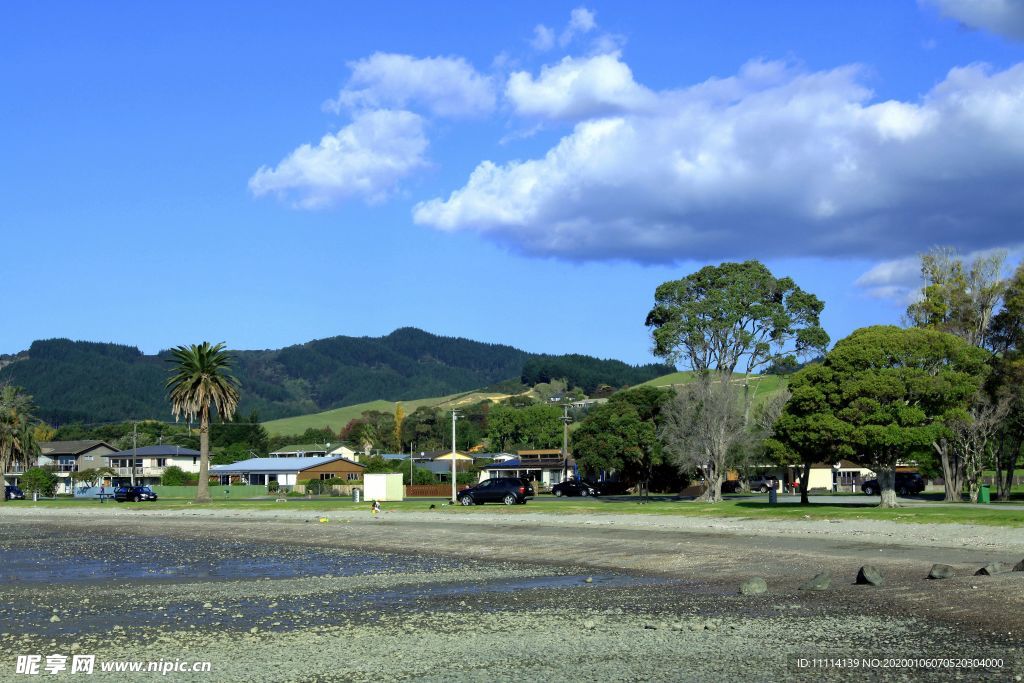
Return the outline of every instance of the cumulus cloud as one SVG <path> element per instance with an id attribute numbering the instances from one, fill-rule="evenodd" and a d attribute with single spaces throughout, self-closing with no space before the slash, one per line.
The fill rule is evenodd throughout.
<path id="1" fill-rule="evenodd" d="M 535 50 L 543 52 L 551 49 L 555 46 L 556 39 L 554 30 L 542 24 L 540 24 L 534 27 L 534 36 L 531 41 L 531 45 Z"/>
<path id="2" fill-rule="evenodd" d="M 376 53 L 369 57 L 349 63 L 351 77 L 336 99 L 329 101 L 326 106 L 329 110 L 392 108 L 402 109 L 422 107 L 434 115 L 445 117 L 474 117 L 488 114 L 494 109 L 496 100 L 495 85 L 490 78 L 481 74 L 463 58 L 451 57 L 416 58 L 406 54 Z"/>
<path id="3" fill-rule="evenodd" d="M 618 54 L 604 54 L 582 59 L 567 57 L 557 64 L 543 67 L 536 79 L 527 71 L 512 72 L 506 84 L 505 96 L 519 115 L 555 119 L 580 119 L 647 108 L 655 105 L 656 97 L 652 92 L 635 82 L 630 68 L 621 61 Z"/>
<path id="4" fill-rule="evenodd" d="M 559 38 L 559 44 L 564 47 L 571 43 L 573 39 L 579 35 L 588 33 L 594 30 L 597 26 L 595 13 L 583 7 L 579 7 L 572 10 L 570 14 L 570 19 L 566 27 Z"/>
<path id="5" fill-rule="evenodd" d="M 920 264 L 920 257 L 916 256 L 880 262 L 863 274 L 856 280 L 855 284 L 866 292 L 872 298 L 893 300 L 904 305 L 908 304 L 915 299 L 921 285 Z"/>
<path id="6" fill-rule="evenodd" d="M 316 208 L 355 197 L 362 198 L 371 203 L 380 201 L 393 192 L 398 181 L 426 164 L 424 154 L 428 146 L 422 117 L 409 111 L 376 110 L 357 115 L 352 122 L 336 133 L 325 135 L 317 145 L 305 144 L 295 150 L 273 168 L 262 167 L 249 179 L 249 189 L 257 196 L 272 194 L 291 199 L 299 208 Z"/>
<path id="7" fill-rule="evenodd" d="M 1024 0 L 919 0 L 924 4 L 935 6 L 943 14 L 958 21 L 968 27 L 989 31 L 1011 39 L 1024 40 Z"/>
<path id="8" fill-rule="evenodd" d="M 810 73 L 778 62 L 750 62 L 736 76 L 711 80 L 682 90 L 654 93 L 654 104 L 617 101 L 622 113 L 582 121 L 542 157 L 500 164 L 485 160 L 472 172 L 466 184 L 449 195 L 416 204 L 414 221 L 446 231 L 473 230 L 525 253 L 574 259 L 628 259 L 642 262 L 797 255 L 890 258 L 913 253 L 934 243 L 977 249 L 1017 241 L 1024 200 L 1024 63 L 998 73 L 981 64 L 954 69 L 923 98 L 913 101 L 875 101 L 856 66 Z M 549 98 L 548 115 L 586 106 Z M 545 82 L 544 72 L 536 79 L 521 79 L 525 92 Z M 581 101 L 592 102 L 592 89 L 579 89 Z"/>

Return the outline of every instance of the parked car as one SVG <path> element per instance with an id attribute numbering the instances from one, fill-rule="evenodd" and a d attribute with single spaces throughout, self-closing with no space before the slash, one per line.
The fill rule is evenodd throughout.
<path id="1" fill-rule="evenodd" d="M 738 493 L 741 489 L 741 482 L 738 480 L 724 480 L 721 485 L 721 489 L 722 493 Z"/>
<path id="2" fill-rule="evenodd" d="M 121 486 L 116 489 L 114 493 L 114 499 L 118 502 L 123 502 L 130 501 L 134 502 L 147 501 L 156 501 L 158 498 L 157 494 L 148 486 Z"/>
<path id="3" fill-rule="evenodd" d="M 499 477 L 485 480 L 474 486 L 459 492 L 457 498 L 460 504 L 467 506 L 489 502 L 501 502 L 507 505 L 524 504 L 534 496 L 534 489 L 530 481 L 524 478 L 508 477 Z"/>
<path id="4" fill-rule="evenodd" d="M 762 493 L 766 493 L 772 488 L 776 488 L 781 489 L 781 483 L 776 476 L 761 476 L 754 477 L 749 480 L 749 487 L 751 491 L 756 491 Z"/>
<path id="5" fill-rule="evenodd" d="M 25 500 L 25 495 L 21 489 L 17 486 L 11 485 L 5 485 L 5 492 L 4 496 L 5 500 Z"/>
<path id="6" fill-rule="evenodd" d="M 898 495 L 902 496 L 919 494 L 924 491 L 926 484 L 924 478 L 919 473 L 913 472 L 897 472 L 895 476 L 895 490 Z M 862 488 L 863 493 L 867 495 L 878 495 L 881 491 L 881 487 L 877 479 L 865 481 Z"/>
<path id="7" fill-rule="evenodd" d="M 568 479 L 552 487 L 552 493 L 556 496 L 560 497 L 565 496 L 597 496 L 601 492 L 595 486 L 579 479 Z"/>

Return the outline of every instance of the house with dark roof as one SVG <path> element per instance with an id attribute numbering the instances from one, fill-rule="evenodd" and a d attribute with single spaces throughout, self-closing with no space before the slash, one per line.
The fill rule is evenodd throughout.
<path id="1" fill-rule="evenodd" d="M 39 466 L 52 468 L 58 479 L 56 494 L 69 494 L 73 492 L 74 481 L 78 471 L 107 467 L 104 457 L 118 450 L 102 440 L 74 440 L 72 441 L 53 441 L 39 442 L 40 453 L 35 464 Z M 4 477 L 9 481 L 20 479 L 20 472 L 8 474 Z M 19 465 L 15 468 L 25 469 Z"/>
<path id="2" fill-rule="evenodd" d="M 515 457 L 503 459 L 481 468 L 480 480 L 496 477 L 520 477 L 529 479 L 544 488 L 548 488 L 568 478 L 574 477 L 577 471 L 575 461 L 570 458 L 562 459 L 561 449 L 533 449 L 518 451 Z"/>

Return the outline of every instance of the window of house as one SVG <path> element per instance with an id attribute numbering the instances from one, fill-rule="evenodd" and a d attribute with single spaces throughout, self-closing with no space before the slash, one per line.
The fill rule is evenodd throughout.
<path id="1" fill-rule="evenodd" d="M 167 465 L 167 458 L 156 458 L 156 467 L 166 467 Z"/>
<path id="2" fill-rule="evenodd" d="M 354 480 L 358 480 L 359 478 L 359 474 L 354 472 L 350 472 L 346 474 L 346 479 L 351 481 Z"/>
<path id="3" fill-rule="evenodd" d="M 320 473 L 320 480 L 327 480 L 332 478 L 335 476 L 331 473 Z"/>

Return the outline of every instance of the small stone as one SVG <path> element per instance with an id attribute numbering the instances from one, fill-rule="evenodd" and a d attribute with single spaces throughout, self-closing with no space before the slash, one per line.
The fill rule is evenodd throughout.
<path id="1" fill-rule="evenodd" d="M 118 625 L 114 625 L 112 628 L 112 631 L 122 631 L 124 630 L 123 626 Z"/>
<path id="2" fill-rule="evenodd" d="M 206 602 L 203 604 L 203 608 L 206 609 L 211 609 L 213 606 L 214 605 L 210 602 Z"/>
<path id="3" fill-rule="evenodd" d="M 593 578 L 591 577 L 586 577 L 584 581 L 586 583 L 593 583 Z"/>
<path id="4" fill-rule="evenodd" d="M 593 630 L 596 628 L 596 624 L 594 621 L 590 620 L 585 620 L 583 623 L 583 627 L 588 630 Z"/>
<path id="5" fill-rule="evenodd" d="M 253 627 L 249 629 L 249 633 L 254 634 L 258 633 L 259 629 L 260 628 L 253 626 L 255 627 Z"/>
<path id="6" fill-rule="evenodd" d="M 273 602 L 268 605 L 269 610 L 270 609 L 274 609 L 278 607 L 278 603 L 277 602 Z"/>
<path id="7" fill-rule="evenodd" d="M 60 617 L 55 614 L 51 616 L 50 621 L 52 623 L 56 623 L 61 621 Z"/>
<path id="8" fill-rule="evenodd" d="M 799 587 L 800 590 L 817 591 L 823 591 L 829 588 L 832 577 L 831 572 L 827 571 L 818 574 Z"/>
<path id="9" fill-rule="evenodd" d="M 859 569 L 856 579 L 856 584 L 878 586 L 883 584 L 884 580 L 881 574 L 877 568 L 871 565 L 864 565 Z"/>
<path id="10" fill-rule="evenodd" d="M 643 628 L 646 630 L 655 630 L 658 628 L 656 624 L 650 623 L 645 623 Z"/>
<path id="11" fill-rule="evenodd" d="M 691 622 L 690 625 L 690 630 L 693 631 L 700 631 L 704 629 L 703 624 L 702 624 L 698 622 Z"/>
<path id="12" fill-rule="evenodd" d="M 928 575 L 927 579 L 946 579 L 955 576 L 954 568 L 951 565 L 936 563 L 932 567 Z"/>
<path id="13" fill-rule="evenodd" d="M 674 631 L 682 631 L 684 626 L 680 623 L 676 622 L 671 625 L 671 630 Z"/>
<path id="14" fill-rule="evenodd" d="M 1006 565 L 1000 562 L 994 562 L 984 566 L 974 574 L 978 576 L 990 576 L 1003 573 L 1010 571 L 1010 568 Z"/>
<path id="15" fill-rule="evenodd" d="M 758 577 L 754 577 L 745 581 L 741 584 L 739 592 L 743 595 L 757 595 L 767 592 L 767 584 L 764 578 Z"/>
<path id="16" fill-rule="evenodd" d="M 718 631 L 718 624 L 712 621 L 704 624 L 704 629 L 711 631 Z"/>

